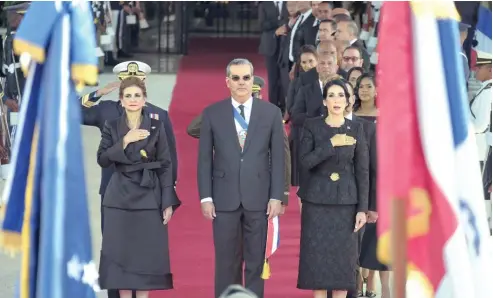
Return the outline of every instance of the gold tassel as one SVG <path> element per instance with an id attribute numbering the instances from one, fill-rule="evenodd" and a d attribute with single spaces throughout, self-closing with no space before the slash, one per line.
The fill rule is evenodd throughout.
<path id="1" fill-rule="evenodd" d="M 262 273 L 261 278 L 265 280 L 269 279 L 271 275 L 270 268 L 270 266 L 267 259 L 265 259 L 264 262 L 263 269 Z"/>

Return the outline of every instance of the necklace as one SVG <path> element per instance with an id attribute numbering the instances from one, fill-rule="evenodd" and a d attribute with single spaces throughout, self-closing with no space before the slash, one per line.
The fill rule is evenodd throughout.
<path id="1" fill-rule="evenodd" d="M 127 126 L 131 129 L 134 129 L 138 128 L 141 122 L 141 116 L 137 117 L 134 121 L 130 121 L 132 120 L 128 118 L 128 115 L 126 121 L 127 122 Z"/>
<path id="2" fill-rule="evenodd" d="M 326 117 L 325 119 L 325 123 L 330 126 L 333 127 L 339 127 L 343 125 L 345 121 L 344 117 L 341 122 L 340 120 L 340 123 L 334 124 L 329 121 L 330 120 L 329 117 Z"/>

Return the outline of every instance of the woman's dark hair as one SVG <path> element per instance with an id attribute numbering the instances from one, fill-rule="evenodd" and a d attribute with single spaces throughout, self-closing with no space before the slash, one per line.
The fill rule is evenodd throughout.
<path id="1" fill-rule="evenodd" d="M 304 45 L 300 48 L 300 52 L 296 63 L 294 67 L 295 67 L 294 73 L 295 71 L 295 77 L 298 77 L 300 72 L 304 72 L 303 68 L 301 66 L 301 56 L 304 54 L 310 54 L 314 55 L 315 58 L 318 59 L 318 56 L 316 48 L 312 45 Z"/>
<path id="2" fill-rule="evenodd" d="M 374 86 L 376 87 L 376 81 L 374 76 L 370 73 L 363 73 L 358 79 L 356 83 L 356 85 L 354 89 L 355 102 L 353 107 L 353 111 L 357 111 L 361 106 L 361 100 L 359 96 L 359 90 L 362 80 L 366 78 L 371 80 Z"/>
<path id="3" fill-rule="evenodd" d="M 327 99 L 328 91 L 332 86 L 340 86 L 344 91 L 345 96 L 346 100 L 346 107 L 350 105 L 349 99 L 350 95 L 348 89 L 347 89 L 345 80 L 339 79 L 335 79 L 327 82 L 323 88 L 323 99 L 325 100 Z M 326 108 L 323 112 L 323 116 L 326 117 L 328 112 Z"/>
<path id="4" fill-rule="evenodd" d="M 362 74 L 366 73 L 365 72 L 363 68 L 361 67 L 352 67 L 347 73 L 347 75 L 348 81 L 350 77 L 352 72 L 354 71 L 358 71 Z"/>

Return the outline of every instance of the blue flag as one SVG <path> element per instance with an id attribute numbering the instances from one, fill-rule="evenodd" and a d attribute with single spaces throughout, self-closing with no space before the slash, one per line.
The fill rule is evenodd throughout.
<path id="1" fill-rule="evenodd" d="M 22 60 L 30 60 L 29 72 L 24 90 L 19 122 L 12 160 L 12 170 L 4 191 L 4 220 L 2 224 L 2 244 L 8 249 L 22 249 L 22 260 L 19 293 L 20 298 L 48 297 L 53 298 L 93 298 L 99 289 L 97 269 L 92 259 L 92 247 L 86 194 L 80 125 L 81 112 L 77 100 L 76 87 L 97 83 L 97 64 L 94 26 L 89 1 L 70 1 L 32 2 L 16 34 L 13 48 Z"/>

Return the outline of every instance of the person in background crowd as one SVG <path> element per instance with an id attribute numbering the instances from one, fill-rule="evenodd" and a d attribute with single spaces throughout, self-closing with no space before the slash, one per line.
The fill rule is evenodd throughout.
<path id="1" fill-rule="evenodd" d="M 312 10 L 309 1 L 298 1 L 298 10 L 300 13 L 300 15 L 289 33 L 289 43 L 284 50 L 286 55 L 289 59 L 289 69 L 291 70 L 296 61 L 299 56 L 299 52 L 302 45 L 303 33 L 304 29 L 307 28 L 312 27 L 315 22 L 315 17 L 312 13 Z"/>
<path id="2" fill-rule="evenodd" d="M 476 141 L 479 159 L 483 175 L 483 181 L 486 204 L 486 208 L 491 231 L 493 225 L 492 220 L 491 181 L 492 171 L 491 162 L 492 128 L 492 94 L 491 90 L 492 84 L 492 55 L 488 53 L 478 52 L 475 69 L 476 73 L 476 79 L 483 83 L 481 87 L 470 102 L 471 118 L 476 135 Z"/>
<path id="3" fill-rule="evenodd" d="M 339 7 L 338 8 L 334 8 L 332 11 L 332 19 L 337 22 L 344 21 L 350 21 L 352 20 L 350 12 L 347 9 Z"/>
<path id="4" fill-rule="evenodd" d="M 344 81 L 348 90 L 350 97 L 349 104 L 345 111 L 345 117 L 348 119 L 363 125 L 363 129 L 365 133 L 365 138 L 367 141 L 370 159 L 369 168 L 370 182 L 369 203 L 367 217 L 367 225 L 359 231 L 359 242 L 360 262 L 362 254 L 366 255 L 369 254 L 368 250 L 372 248 L 375 253 L 374 257 L 376 260 L 376 247 L 373 248 L 367 244 L 364 244 L 364 235 L 366 235 L 366 229 L 368 229 L 368 224 L 375 224 L 378 218 L 376 194 L 377 162 L 376 133 L 376 125 L 372 122 L 354 115 L 353 110 L 354 103 L 355 101 L 354 88 L 348 81 Z M 359 268 L 356 273 L 358 285 L 358 290 L 354 292 L 349 290 L 347 298 L 359 297 L 362 296 L 362 288 L 364 279 L 361 277 L 364 270 L 368 271 L 369 270 L 361 268 L 361 273 Z M 376 231 L 374 226 L 372 226 L 368 234 L 374 233 L 374 243 L 376 246 Z M 370 235 L 365 237 L 372 239 Z"/>
<path id="5" fill-rule="evenodd" d="M 348 71 L 352 68 L 355 67 L 362 67 L 363 65 L 362 51 L 364 51 L 365 50 L 357 46 L 353 45 L 348 47 L 343 51 L 342 55 L 342 59 L 340 63 L 340 68 L 347 72 Z"/>
<path id="6" fill-rule="evenodd" d="M 474 97 L 470 102 L 471 118 L 476 134 L 476 143 L 477 143 L 479 159 L 481 163 L 486 159 L 488 148 L 491 144 L 491 136 L 490 132 L 491 128 L 491 116 L 492 94 L 491 90 L 492 84 L 492 55 L 488 53 L 478 52 L 477 60 L 475 68 L 476 74 L 476 79 L 482 83 L 481 87 Z"/>
<path id="7" fill-rule="evenodd" d="M 378 110 L 376 104 L 376 100 L 377 94 L 376 89 L 375 78 L 371 74 L 365 73 L 361 75 L 356 84 L 355 92 L 355 96 L 354 113 L 358 116 L 370 121 L 375 122 L 378 115 Z"/>
<path id="8" fill-rule="evenodd" d="M 174 181 L 168 136 L 163 124 L 158 120 L 149 116 L 149 112 L 145 111 L 145 104 L 147 96 L 145 84 L 139 77 L 129 77 L 122 80 L 119 90 L 119 97 L 125 113 L 120 117 L 106 122 L 102 132 L 102 137 L 97 154 L 99 165 L 103 168 L 115 167 L 116 171 L 112 175 L 104 194 L 103 207 L 105 213 L 99 273 L 99 281 L 102 289 L 119 290 L 121 298 L 131 298 L 134 289 L 137 298 L 147 298 L 150 290 L 173 289 L 173 280 L 170 267 L 169 254 L 168 225 L 174 212 L 181 204 L 174 191 Z"/>
<path id="9" fill-rule="evenodd" d="M 14 53 L 13 47 L 13 43 L 16 31 L 22 21 L 23 17 L 30 5 L 30 2 L 25 2 L 3 8 L 7 13 L 7 19 L 8 29 L 3 44 L 2 63 L 1 67 L 3 76 L 5 76 L 4 88 L 2 96 L 2 101 L 7 107 L 6 115 L 8 126 L 8 133 L 10 140 L 10 145 L 12 145 L 15 135 L 15 131 L 18 121 L 18 114 L 26 79 L 19 63 L 19 56 Z"/>
<path id="10" fill-rule="evenodd" d="M 110 1 L 111 8 L 112 14 L 112 27 L 115 34 L 115 40 L 118 58 L 128 58 L 132 57 L 131 50 L 131 29 L 127 23 L 127 16 L 134 15 L 134 8 L 133 1 Z"/>
<path id="11" fill-rule="evenodd" d="M 331 80 L 323 88 L 323 105 L 326 110 L 324 115 L 305 120 L 300 149 L 300 161 L 308 175 L 305 186 L 301 187 L 298 193 L 302 200 L 300 251 L 299 270 L 297 287 L 301 289 L 312 290 L 314 298 L 326 298 L 329 291 L 333 298 L 345 298 L 348 290 L 356 288 L 357 261 L 359 254 L 359 241 L 358 232 L 366 222 L 366 213 L 368 209 L 369 179 L 369 153 L 362 125 L 344 117 L 345 108 L 349 105 L 349 94 L 344 82 L 340 80 Z"/>
<path id="12" fill-rule="evenodd" d="M 320 21 L 327 20 L 331 19 L 332 15 L 332 3 L 329 1 L 321 1 L 318 6 L 318 18 Z"/>
<path id="13" fill-rule="evenodd" d="M 341 21 L 337 23 L 337 31 L 335 36 L 336 40 L 345 42 L 349 43 L 349 46 L 355 46 L 361 49 L 361 53 L 363 58 L 363 68 L 368 72 L 370 65 L 370 59 L 365 47 L 364 43 L 358 39 L 359 37 L 359 29 L 357 25 L 354 21 L 350 20 L 351 21 Z"/>
<path id="14" fill-rule="evenodd" d="M 289 15 L 288 22 L 286 26 L 288 33 L 280 36 L 279 49 L 279 53 L 277 59 L 278 67 L 280 75 L 280 82 L 283 94 L 283 98 L 286 98 L 288 95 L 288 89 L 290 84 L 292 72 L 294 67 L 290 68 L 290 60 L 289 62 L 288 52 L 284 50 L 288 48 L 290 40 L 290 35 L 289 33 L 296 22 L 299 16 L 298 7 L 298 1 L 287 1 L 286 5 Z"/>
<path id="15" fill-rule="evenodd" d="M 337 73 L 339 75 L 343 78 L 346 79 L 347 77 L 347 73 L 344 69 L 340 68 L 340 63 L 342 59 L 342 55 L 340 54 L 337 46 L 339 42 L 333 41 L 327 41 L 323 42 L 320 42 L 317 48 L 317 51 L 319 55 L 327 55 L 334 56 L 335 61 L 338 66 Z"/>
<path id="16" fill-rule="evenodd" d="M 285 200 L 288 200 L 290 190 L 291 182 L 291 159 L 290 146 L 288 136 L 285 131 L 284 136 L 285 158 L 285 189 L 284 196 Z M 194 138 L 200 139 L 200 131 L 202 120 L 202 114 L 194 118 L 187 128 L 187 134 Z M 262 77 L 254 76 L 254 80 L 252 90 L 252 97 L 255 98 L 262 99 L 262 94 L 260 93 L 265 83 Z"/>
<path id="17" fill-rule="evenodd" d="M 312 25 L 310 27 L 309 25 L 303 26 L 303 31 L 300 37 L 301 38 L 300 43 L 302 45 L 315 45 L 316 43 L 320 21 L 321 21 L 319 11 L 319 4 L 323 3 L 321 2 L 323 1 L 310 1 L 311 5 L 312 15 L 313 15 L 315 19 Z"/>
<path id="18" fill-rule="evenodd" d="M 463 63 L 464 69 L 464 74 L 466 85 L 467 87 L 469 77 L 470 75 L 470 70 L 469 63 L 468 59 L 464 50 L 464 41 L 466 40 L 470 26 L 470 25 L 461 22 L 460 24 L 459 22 L 460 42 L 460 55 Z"/>
<path id="19" fill-rule="evenodd" d="M 302 86 L 301 78 L 301 74 L 305 73 L 314 69 L 318 79 L 318 75 L 316 72 L 316 67 L 318 63 L 318 55 L 316 49 L 310 45 L 306 45 L 301 48 L 301 53 L 295 68 L 297 71 L 296 76 L 292 81 L 289 87 L 287 102 L 287 110 L 285 116 L 285 121 L 290 123 L 290 131 L 289 140 L 291 156 L 291 185 L 299 187 L 300 174 L 298 149 L 301 136 L 301 126 L 293 124 L 294 123 L 290 121 L 293 110 L 295 104 L 296 96 Z M 301 207 L 301 201 L 298 197 L 300 209 Z"/>
<path id="20" fill-rule="evenodd" d="M 349 83 L 351 84 L 354 89 L 356 86 L 357 81 L 359 78 L 364 72 L 363 68 L 361 67 L 353 67 L 348 71 L 347 75 Z"/>
<path id="21" fill-rule="evenodd" d="M 282 88 L 281 75 L 281 71 L 278 65 L 278 58 L 280 50 L 280 38 L 288 33 L 288 26 L 286 25 L 289 17 L 287 9 L 286 1 L 266 1 L 260 3 L 258 8 L 259 12 L 259 22 L 262 33 L 259 48 L 259 54 L 263 55 L 265 59 L 265 63 L 268 77 L 269 90 L 268 101 L 284 110 L 285 105 L 285 89 Z"/>
<path id="22" fill-rule="evenodd" d="M 337 29 L 337 24 L 336 22 L 332 20 L 327 19 L 321 21 L 319 26 L 318 37 L 318 38 L 316 43 L 317 47 L 320 42 L 329 41 L 334 41 L 334 37 Z"/>

